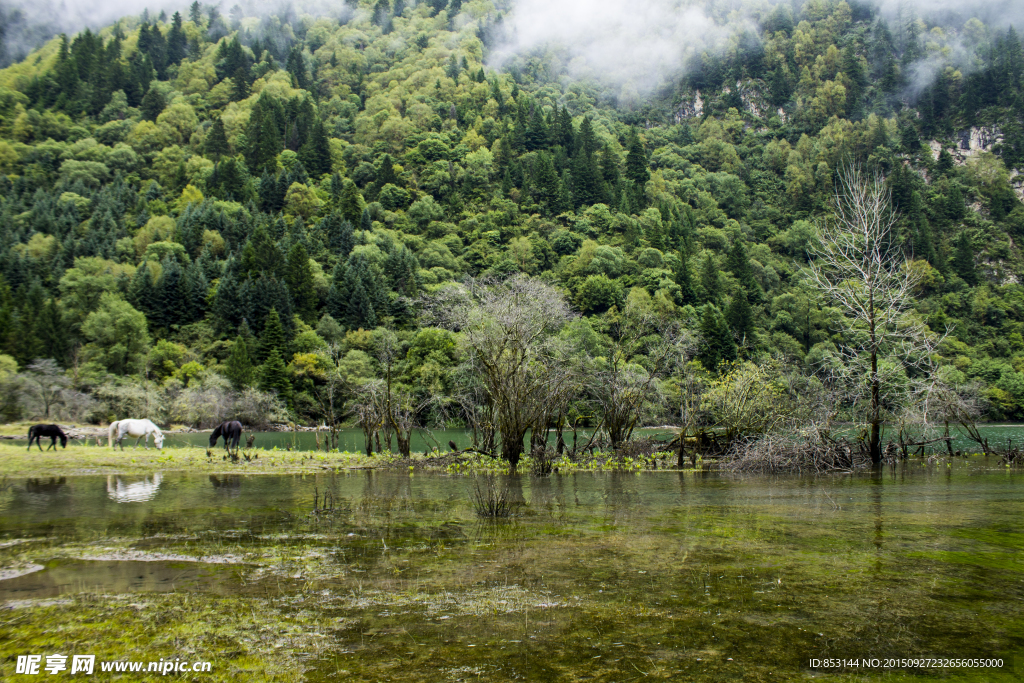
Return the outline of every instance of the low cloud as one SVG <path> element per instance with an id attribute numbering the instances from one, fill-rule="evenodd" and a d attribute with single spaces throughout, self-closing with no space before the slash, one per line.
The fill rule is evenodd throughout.
<path id="1" fill-rule="evenodd" d="M 680 75 L 689 56 L 704 50 L 721 48 L 729 35 L 745 28 L 756 29 L 756 25 L 744 16 L 729 16 L 729 26 L 716 22 L 700 5 L 676 0 L 516 0 L 510 14 L 503 20 L 503 33 L 490 58 L 492 66 L 501 67 L 514 62 L 516 58 L 542 51 L 559 56 L 569 76 L 594 80 L 606 85 L 635 88 L 639 91 L 648 91 Z"/>

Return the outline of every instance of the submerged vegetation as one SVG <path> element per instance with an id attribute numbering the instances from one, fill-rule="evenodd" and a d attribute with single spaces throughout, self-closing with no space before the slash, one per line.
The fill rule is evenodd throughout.
<path id="1" fill-rule="evenodd" d="M 1015 28 L 900 11 L 895 18 L 861 3 L 740 4 L 748 22 L 732 22 L 709 5 L 705 14 L 725 38 L 681 54 L 675 77 L 644 93 L 572 76 L 555 47 L 508 53 L 504 19 L 517 9 L 500 1 L 409 2 L 342 3 L 333 14 L 253 16 L 238 6 L 227 15 L 197 2 L 171 15 L 125 17 L 102 29 L 57 37 L 0 73 L 0 416 L 101 422 L 132 416 L 204 428 L 234 418 L 254 427 L 285 422 L 323 425 L 331 448 L 343 424 L 363 428 L 366 454 L 395 451 L 408 459 L 412 432 L 423 427 L 463 427 L 472 433 L 473 449 L 515 466 L 527 456 L 541 474 L 597 448 L 630 458 L 639 425 L 671 425 L 680 435 L 664 447 L 680 465 L 723 454 L 748 461 L 759 453 L 806 447 L 815 467 L 883 460 L 927 445 L 941 451 L 957 428 L 971 433 L 978 419 L 1024 419 L 1024 265 L 1018 245 L 1024 234 L 1019 170 L 1024 163 L 1024 52 Z M 842 218 L 854 167 L 892 218 L 866 251 L 882 269 L 860 279 L 843 269 Z M 866 426 L 847 454 L 830 451 L 840 421 Z M 855 305 L 865 291 L 883 296 L 869 312 Z"/>
<path id="2" fill-rule="evenodd" d="M 1021 538 L 1008 492 L 1019 490 L 1018 475 L 976 462 L 957 462 L 952 467 L 907 465 L 892 471 L 806 479 L 737 477 L 712 473 L 578 474 L 557 477 L 497 476 L 493 483 L 521 503 L 515 518 L 497 522 L 477 517 L 470 479 L 393 471 L 257 477 L 168 474 L 150 502 L 116 503 L 104 491 L 106 477 L 71 477 L 46 487 L 20 483 L 0 490 L 0 517 L 9 533 L 0 542 L 0 566 L 43 566 L 45 570 L 16 579 L 21 595 L 0 582 L 5 608 L 0 634 L 10 652 L 94 652 L 98 659 L 209 659 L 216 680 L 421 680 L 432 677 L 514 680 L 630 679 L 726 681 L 805 677 L 810 657 L 948 656 L 1020 659 Z M 885 674 L 896 679 L 1015 681 L 1019 672 L 1009 668 L 945 670 L 904 668 Z M 863 668 L 827 671 L 836 681 L 864 680 Z M 328 493 L 327 513 L 311 515 L 312 502 Z M 62 592 L 46 577 L 65 577 Z M 69 518 L 67 505 L 84 513 Z"/>

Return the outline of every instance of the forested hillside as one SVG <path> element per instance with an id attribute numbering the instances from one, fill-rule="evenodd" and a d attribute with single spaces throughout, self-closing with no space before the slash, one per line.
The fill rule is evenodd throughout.
<path id="1" fill-rule="evenodd" d="M 101 421 L 128 415 L 206 425 L 233 414 L 308 422 L 358 417 L 361 389 L 378 378 L 405 391 L 409 424 L 468 423 L 466 352 L 459 326 L 430 327 L 420 313 L 424 299 L 466 278 L 496 280 L 521 272 L 559 288 L 582 318 L 566 329 L 598 364 L 620 349 L 622 311 L 628 306 L 691 331 L 695 366 L 710 383 L 734 361 L 767 362 L 813 378 L 839 347 L 839 312 L 812 287 L 806 271 L 838 169 L 852 162 L 885 175 L 899 216 L 899 245 L 917 274 L 915 313 L 937 334 L 951 327 L 935 358 L 952 386 L 979 382 L 990 419 L 1024 419 L 1024 267 L 1019 246 L 1024 230 L 1020 169 L 1024 167 L 1024 53 L 1015 29 L 968 22 L 936 26 L 912 14 L 888 21 L 869 6 L 812 0 L 801 7 L 753 3 L 722 45 L 690 55 L 674 80 L 653 92 L 572 79 L 555 53 L 523 53 L 494 69 L 487 59 L 505 37 L 503 4 L 486 0 L 376 1 L 343 6 L 333 16 L 224 14 L 197 2 L 172 15 L 128 17 L 105 29 L 58 37 L 0 73 L 0 340 L 6 419 L 50 414 Z M 653 362 L 638 344 L 627 359 L 639 372 L 656 375 L 640 420 L 661 423 L 678 419 L 682 370 Z M 597 421 L 601 403 L 580 392 L 578 419 Z"/>

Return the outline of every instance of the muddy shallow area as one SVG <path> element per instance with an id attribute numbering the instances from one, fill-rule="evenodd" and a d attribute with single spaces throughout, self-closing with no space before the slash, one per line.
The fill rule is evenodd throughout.
<path id="1" fill-rule="evenodd" d="M 689 472 L 601 473 L 503 478 L 519 515 L 503 522 L 478 518 L 473 507 L 474 478 L 389 471 L 364 471 L 302 475 L 203 475 L 169 472 L 157 475 L 8 480 L 0 495 L 0 570 L 22 574 L 0 582 L 0 641 L 5 642 L 3 667 L 13 666 L 13 656 L 56 648 L 114 658 L 202 657 L 213 662 L 215 680 L 667 680 L 760 680 L 893 678 L 1019 680 L 1024 654 L 1024 474 L 981 459 L 937 467 L 913 463 L 894 470 L 819 478 L 765 478 Z M 810 670 L 810 658 L 1002 657 L 1003 669 Z"/>

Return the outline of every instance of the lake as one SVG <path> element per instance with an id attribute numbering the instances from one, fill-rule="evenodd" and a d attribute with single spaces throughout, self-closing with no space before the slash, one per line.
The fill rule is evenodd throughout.
<path id="1" fill-rule="evenodd" d="M 811 670 L 811 660 L 938 657 L 1002 659 L 1002 668 L 942 670 L 899 666 L 900 679 L 1020 681 L 1024 662 L 1024 473 L 978 457 L 937 466 L 914 462 L 879 472 L 817 477 L 745 477 L 709 472 L 581 473 L 548 477 L 510 476 L 497 481 L 518 504 L 518 516 L 505 521 L 479 519 L 472 503 L 481 478 L 366 470 L 301 476 L 165 473 L 136 478 L 83 476 L 6 482 L 0 494 L 0 564 L 6 568 L 35 564 L 41 570 L 0 582 L 0 602 L 12 607 L 0 622 L 5 657 L 57 646 L 114 657 L 197 657 L 212 660 L 216 680 L 486 680 L 490 681 L 791 680 L 829 672 L 835 680 L 865 680 L 889 675 L 861 665 Z"/>

